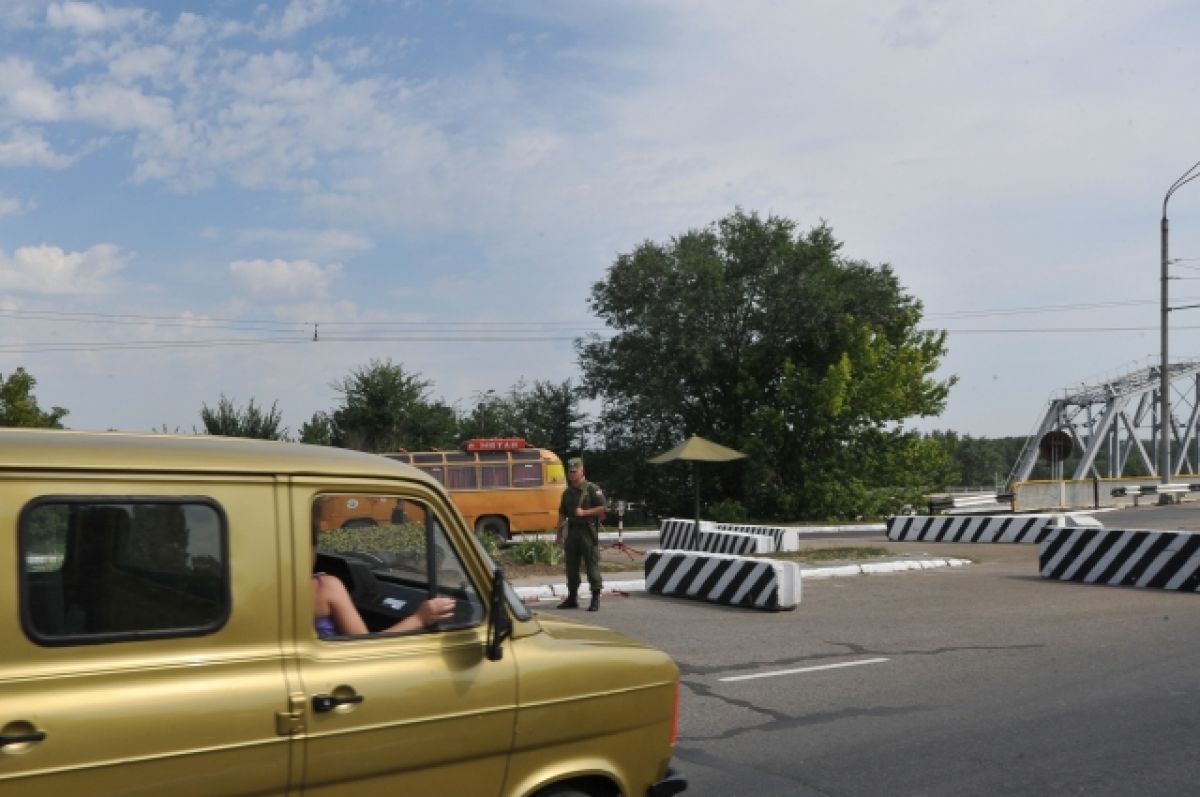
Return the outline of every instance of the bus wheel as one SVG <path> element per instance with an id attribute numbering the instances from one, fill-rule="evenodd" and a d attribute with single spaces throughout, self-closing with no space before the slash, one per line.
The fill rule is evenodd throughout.
<path id="1" fill-rule="evenodd" d="M 503 517 L 495 516 L 486 516 L 477 520 L 475 528 L 477 534 L 486 534 L 492 536 L 498 545 L 503 545 L 509 542 L 511 538 L 507 521 Z"/>

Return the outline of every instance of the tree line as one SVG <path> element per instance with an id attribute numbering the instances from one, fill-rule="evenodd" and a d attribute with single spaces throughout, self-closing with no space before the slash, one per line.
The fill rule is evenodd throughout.
<path id="1" fill-rule="evenodd" d="M 651 466 L 646 460 L 695 434 L 746 453 L 746 460 L 698 468 L 706 516 L 727 520 L 822 519 L 877 517 L 922 504 L 924 494 L 954 484 L 990 485 L 1007 476 L 1024 440 L 974 438 L 949 432 L 921 433 L 907 426 L 913 419 L 938 417 L 956 380 L 934 376 L 947 349 L 945 331 L 923 328 L 923 304 L 904 289 L 892 268 L 847 257 L 827 223 L 803 231 L 790 219 L 736 210 L 725 217 L 662 242 L 646 241 L 617 256 L 603 279 L 591 285 L 587 305 L 609 330 L 576 340 L 580 381 L 518 383 L 505 392 L 478 394 L 465 412 L 435 396 L 432 382 L 390 360 L 371 360 L 330 385 L 338 395 L 336 406 L 315 413 L 292 433 L 283 425 L 276 403 L 239 405 L 222 394 L 213 406 L 200 407 L 204 433 L 302 441 L 374 452 L 456 448 L 469 437 L 516 436 L 565 456 L 585 455 L 590 478 L 603 484 L 610 496 L 645 503 L 661 514 L 689 512 L 692 470 L 684 465 Z M 18 414 L 31 425 L 59 426 L 67 411 L 57 407 L 43 415 L 27 401 Z M 580 410 L 585 401 L 597 402 L 595 418 Z M 18 368 L 29 390 L 35 380 Z"/>

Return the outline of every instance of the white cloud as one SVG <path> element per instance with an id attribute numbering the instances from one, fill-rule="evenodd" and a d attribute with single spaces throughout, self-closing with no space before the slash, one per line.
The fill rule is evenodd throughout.
<path id="1" fill-rule="evenodd" d="M 17 248 L 11 257 L 0 249 L 0 290 L 23 293 L 57 295 L 89 295 L 106 293 L 109 289 L 108 278 L 125 267 L 131 256 L 112 244 L 97 244 L 82 252 L 67 252 L 57 246 L 43 245 Z"/>
<path id="2" fill-rule="evenodd" d="M 165 45 L 154 45 L 154 46 L 134 48 L 121 53 L 112 58 L 108 65 L 109 73 L 121 83 L 126 84 L 145 79 L 155 79 L 172 74 L 177 53 Z"/>
<path id="3" fill-rule="evenodd" d="M 102 4 L 71 0 L 61 3 L 53 3 L 47 8 L 46 21 L 50 28 L 68 30 L 85 36 L 128 27 L 143 23 L 148 19 L 148 13 L 140 9 L 111 8 Z"/>
<path id="4" fill-rule="evenodd" d="M 341 274 L 342 267 L 339 263 L 322 266 L 307 260 L 258 259 L 233 261 L 229 266 L 231 275 L 256 298 L 268 299 L 278 303 L 285 303 L 297 300 L 320 298 L 327 295 L 330 284 Z"/>
<path id="5" fill-rule="evenodd" d="M 13 129 L 6 140 L 0 139 L 0 166 L 40 166 L 55 169 L 62 169 L 69 165 L 74 159 L 56 152 L 40 131 L 24 128 Z"/>
<path id="6" fill-rule="evenodd" d="M 370 251 L 375 246 L 368 237 L 358 232 L 342 229 L 311 229 L 303 228 L 283 229 L 253 228 L 239 231 L 235 236 L 239 245 L 266 245 L 277 251 L 282 249 L 321 259 L 333 259 Z"/>
<path id="7" fill-rule="evenodd" d="M 36 203 L 30 201 L 26 201 L 13 197 L 0 194 L 0 218 L 22 215 L 36 207 Z"/>
<path id="8" fill-rule="evenodd" d="M 90 121 L 113 130 L 140 130 L 159 132 L 169 129 L 173 121 L 172 104 L 167 98 L 147 95 L 134 88 L 101 83 L 77 86 L 71 91 L 73 115 L 82 120 Z"/>
<path id="9" fill-rule="evenodd" d="M 310 27 L 342 12 L 343 8 L 342 0 L 292 0 L 280 15 L 268 21 L 261 32 L 265 38 L 286 38 L 294 35 L 304 29 Z"/>
<path id="10" fill-rule="evenodd" d="M 52 84 L 38 75 L 35 65 L 26 60 L 11 56 L 0 61 L 0 98 L 5 101 L 12 114 L 19 118 L 40 121 L 51 121 L 63 119 L 65 113 L 65 104 L 59 93 Z"/>

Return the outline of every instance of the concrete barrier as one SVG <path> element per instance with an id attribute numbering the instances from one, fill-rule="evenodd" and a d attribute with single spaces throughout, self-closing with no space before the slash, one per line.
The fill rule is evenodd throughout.
<path id="1" fill-rule="evenodd" d="M 1103 527 L 1095 517 L 1081 513 L 1050 513 L 1031 515 L 971 516 L 896 516 L 887 520 L 887 537 L 894 541 L 909 541 L 971 543 L 1040 543 L 1055 529 L 1065 527 Z"/>
<path id="2" fill-rule="evenodd" d="M 695 550 L 711 553 L 738 555 L 768 554 L 776 550 L 773 538 L 767 535 L 718 530 L 707 530 L 702 527 L 696 543 Z"/>
<path id="3" fill-rule="evenodd" d="M 694 520 L 670 518 L 660 520 L 659 535 L 659 544 L 662 549 L 683 550 L 695 550 L 697 532 Z"/>
<path id="4" fill-rule="evenodd" d="M 801 585 L 799 568 L 796 563 L 701 552 L 656 549 L 648 552 L 645 563 L 646 589 L 652 594 L 701 600 L 726 605 L 773 611 L 794 609 L 800 601 Z"/>
<path id="5" fill-rule="evenodd" d="M 1200 534 L 1185 532 L 1091 528 L 1065 528 L 1055 530 L 1042 543 L 1039 553 L 1039 564 L 1042 578 L 1120 586 L 1130 586 L 1188 592 L 1200 592 Z"/>
<path id="6" fill-rule="evenodd" d="M 794 528 L 778 526 L 768 526 L 749 524 L 738 524 L 718 523 L 716 526 L 717 530 L 770 536 L 773 541 L 773 551 L 778 552 L 798 551 L 800 548 L 798 531 Z"/>
<path id="7" fill-rule="evenodd" d="M 694 529 L 695 521 L 673 518 L 660 521 L 660 548 L 671 550 L 690 550 L 729 554 L 746 555 L 773 553 L 776 549 L 773 538 L 765 534 L 755 534 L 721 530 L 715 523 L 708 521 L 700 521 L 699 532 Z"/>

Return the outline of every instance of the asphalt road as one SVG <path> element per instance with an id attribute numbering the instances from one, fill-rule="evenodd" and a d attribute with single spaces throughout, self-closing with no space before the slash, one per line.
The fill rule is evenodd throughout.
<path id="1" fill-rule="evenodd" d="M 671 654 L 682 668 L 683 704 L 676 763 L 690 776 L 689 795 L 720 797 L 788 795 L 1180 795 L 1200 792 L 1200 595 L 1044 581 L 1038 575 L 1037 546 L 888 543 L 894 549 L 975 559 L 971 567 L 805 581 L 802 604 L 792 612 L 764 613 L 646 595 L 607 599 L 599 614 L 580 617 L 652 642 Z M 1200 528 L 1200 504 L 1105 513 L 1106 527 Z"/>

